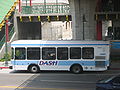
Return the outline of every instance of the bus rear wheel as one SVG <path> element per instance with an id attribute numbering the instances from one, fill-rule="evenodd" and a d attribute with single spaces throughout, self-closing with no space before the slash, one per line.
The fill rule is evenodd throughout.
<path id="1" fill-rule="evenodd" d="M 77 74 L 84 72 L 83 71 L 82 67 L 80 65 L 76 64 L 77 65 L 73 65 L 70 69 L 71 72 Z"/>
<path id="2" fill-rule="evenodd" d="M 38 66 L 36 65 L 32 65 L 29 67 L 29 71 L 32 73 L 38 73 L 40 70 Z"/>

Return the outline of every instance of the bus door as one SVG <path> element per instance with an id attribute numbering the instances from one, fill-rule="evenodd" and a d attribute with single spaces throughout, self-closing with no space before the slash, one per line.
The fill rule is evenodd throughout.
<path id="1" fill-rule="evenodd" d="M 14 53 L 15 55 L 14 51 L 15 52 L 14 48 L 10 48 L 12 49 L 12 53 L 11 57 L 12 55 L 11 60 L 11 64 L 14 65 L 13 67 L 15 67 L 15 56 Z"/>
<path id="2" fill-rule="evenodd" d="M 95 63 L 96 67 L 103 67 L 103 69 L 106 65 L 106 58 L 107 56 L 106 47 L 96 47 L 95 54 Z"/>

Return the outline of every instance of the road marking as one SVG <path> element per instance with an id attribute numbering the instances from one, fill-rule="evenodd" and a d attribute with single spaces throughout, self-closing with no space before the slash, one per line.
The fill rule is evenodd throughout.
<path id="1" fill-rule="evenodd" d="M 60 75 L 64 76 L 68 76 L 66 75 L 73 76 L 80 76 L 89 75 L 87 76 L 91 75 L 95 76 L 94 75 L 96 76 L 101 75 L 115 75 L 120 73 L 116 73 L 112 72 L 114 73 L 96 73 L 90 74 L 92 73 L 87 73 L 83 74 L 85 73 L 79 74 L 63 74 L 65 73 L 59 74 L 54 74 L 56 73 L 52 74 L 50 74 L 52 73 L 48 74 L 43 73 L 37 74 L 34 75 L 39 75 L 50 76 L 54 75 L 55 76 L 62 76 Z"/>
<path id="2" fill-rule="evenodd" d="M 15 76 L 32 76 L 36 74 L 10 74 L 8 75 Z"/>
<path id="3" fill-rule="evenodd" d="M 88 84 L 95 84 L 97 82 L 93 82 L 83 81 L 67 81 L 55 80 L 39 80 L 42 81 L 47 82 L 51 82 L 64 83 L 75 83 Z"/>
<path id="4" fill-rule="evenodd" d="M 0 86 L 0 88 L 12 88 L 16 89 L 14 88 L 19 89 L 26 88 L 26 89 L 39 90 L 79 90 L 77 89 L 68 89 L 56 88 L 40 88 L 28 87 L 23 87 L 11 86 Z"/>

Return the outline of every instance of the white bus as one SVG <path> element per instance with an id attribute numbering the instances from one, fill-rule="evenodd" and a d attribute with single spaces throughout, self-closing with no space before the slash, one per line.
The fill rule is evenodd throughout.
<path id="1" fill-rule="evenodd" d="M 41 70 L 56 70 L 60 71 L 64 70 L 73 72 L 74 73 L 79 73 L 83 71 L 102 71 L 107 70 L 107 69 L 109 66 L 109 47 L 110 45 L 108 41 L 75 41 L 71 40 L 63 41 L 65 40 L 52 41 L 34 40 L 19 40 L 11 43 L 12 53 L 12 58 L 11 62 L 12 64 L 11 68 L 12 68 L 15 70 L 28 70 L 31 72 L 35 73 L 40 71 Z"/>

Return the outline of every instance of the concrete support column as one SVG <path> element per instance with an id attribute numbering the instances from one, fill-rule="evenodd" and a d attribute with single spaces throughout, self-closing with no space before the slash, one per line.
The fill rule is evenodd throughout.
<path id="1" fill-rule="evenodd" d="M 94 19 L 95 10 L 96 4 L 96 0 L 69 0 L 70 7 L 71 11 L 72 19 L 72 27 L 73 39 L 76 39 L 83 40 L 83 33 L 84 35 L 84 40 L 95 40 L 96 38 L 96 21 Z M 85 16 L 86 21 L 87 22 L 83 24 L 83 16 Z"/>
<path id="2" fill-rule="evenodd" d="M 95 40 L 96 38 L 96 22 L 94 18 L 96 4 L 96 0 L 81 0 L 81 14 L 84 14 L 87 22 L 86 23 L 84 26 L 85 30 L 84 29 L 85 33 L 85 40 Z"/>
<path id="3" fill-rule="evenodd" d="M 82 32 L 83 33 L 81 29 L 80 28 L 80 23 L 81 19 L 80 12 L 80 0 L 69 0 L 70 8 L 71 12 L 70 10 L 70 14 L 72 15 L 72 35 L 73 39 L 82 40 L 83 38 Z"/>

